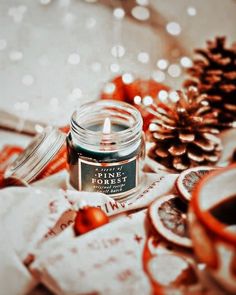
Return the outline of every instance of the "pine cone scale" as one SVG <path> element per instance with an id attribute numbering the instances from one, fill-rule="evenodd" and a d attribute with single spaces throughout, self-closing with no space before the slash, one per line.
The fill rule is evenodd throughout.
<path id="1" fill-rule="evenodd" d="M 226 109 L 230 111 L 236 111 L 236 105 L 230 104 L 226 104 L 225 106 L 225 110 Z"/>
<path id="2" fill-rule="evenodd" d="M 220 89 L 227 93 L 231 93 L 232 91 L 236 90 L 236 86 L 232 84 L 222 84 L 224 85 L 220 85 Z"/>
<path id="3" fill-rule="evenodd" d="M 158 133 L 154 133 L 153 136 L 154 141 L 153 139 L 154 142 L 156 140 L 154 139 L 159 140 L 163 140 L 163 141 L 167 139 L 170 139 L 174 137 L 174 135 L 170 134 L 172 135 L 167 135 Z"/>
<path id="4" fill-rule="evenodd" d="M 168 150 L 171 155 L 174 156 L 179 156 L 185 154 L 186 150 L 186 144 L 179 143 L 179 144 L 172 145 Z"/>
<path id="5" fill-rule="evenodd" d="M 201 148 L 202 150 L 207 151 L 213 151 L 215 148 L 215 144 L 212 142 L 208 140 L 207 140 L 203 137 L 200 138 L 195 140 L 194 143 L 196 146 Z"/>
<path id="6" fill-rule="evenodd" d="M 174 159 L 172 164 L 175 169 L 180 171 L 184 170 L 188 168 L 190 164 L 191 163 L 187 161 L 186 163 L 183 158 L 179 157 L 177 157 L 175 158 Z"/>
<path id="7" fill-rule="evenodd" d="M 194 160 L 192 161 L 200 163 L 203 162 L 205 158 L 204 157 L 203 155 L 199 155 L 195 153 L 193 153 L 189 151 L 187 154 L 189 159 Z"/>
<path id="8" fill-rule="evenodd" d="M 205 155 L 205 160 L 212 163 L 213 164 L 217 161 L 218 157 L 218 155 Z"/>
<path id="9" fill-rule="evenodd" d="M 228 79 L 229 80 L 235 80 L 236 78 L 236 71 L 232 72 L 225 73 L 223 74 L 224 78 Z"/>
<path id="10" fill-rule="evenodd" d="M 159 147 L 159 148 L 155 150 L 156 155 L 162 158 L 164 158 L 168 157 L 168 153 L 166 149 L 164 148 Z"/>
<path id="11" fill-rule="evenodd" d="M 180 133 L 179 136 L 179 140 L 180 138 L 181 142 L 186 143 L 193 142 L 195 138 L 195 135 L 194 134 Z"/>

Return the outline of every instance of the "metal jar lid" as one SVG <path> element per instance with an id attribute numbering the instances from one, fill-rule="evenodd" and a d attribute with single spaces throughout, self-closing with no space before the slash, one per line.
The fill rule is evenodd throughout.
<path id="1" fill-rule="evenodd" d="M 12 178 L 17 179 L 24 183 L 28 184 L 40 173 L 55 156 L 65 142 L 66 135 L 60 131 L 56 128 L 51 127 L 47 127 L 42 133 L 34 137 L 32 141 L 26 148 L 6 170 L 4 174 L 4 178 Z"/>

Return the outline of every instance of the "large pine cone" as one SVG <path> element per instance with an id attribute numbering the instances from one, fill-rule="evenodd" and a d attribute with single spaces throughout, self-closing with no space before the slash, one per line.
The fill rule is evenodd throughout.
<path id="1" fill-rule="evenodd" d="M 196 51 L 201 57 L 193 61 L 193 66 L 187 70 L 191 77 L 184 84 L 185 87 L 196 86 L 200 93 L 206 93 L 208 96 L 208 100 L 211 107 L 219 112 L 218 119 L 218 126 L 221 128 L 236 127 L 236 43 L 230 48 L 225 48 L 225 37 L 218 37 L 213 41 L 207 41 L 207 49 L 197 49 Z"/>
<path id="2" fill-rule="evenodd" d="M 167 106 L 161 107 L 156 107 L 149 110 L 155 115 L 155 119 L 151 123 L 149 128 L 150 132 L 150 141 L 154 143 L 149 152 L 149 156 L 166 167 L 181 171 L 190 167 L 201 165 L 212 165 L 219 160 L 221 145 L 219 138 L 215 134 L 219 133 L 219 131 L 211 127 L 217 122 L 217 112 L 214 113 L 206 100 L 206 95 L 199 95 L 196 88 L 190 87 L 185 94 L 179 90 L 178 94 L 179 98 L 178 101 Z"/>

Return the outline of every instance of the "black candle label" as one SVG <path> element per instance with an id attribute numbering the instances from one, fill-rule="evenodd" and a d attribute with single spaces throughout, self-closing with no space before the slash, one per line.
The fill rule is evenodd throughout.
<path id="1" fill-rule="evenodd" d="M 122 196 L 122 194 L 135 189 L 137 185 L 138 176 L 137 157 L 132 158 L 132 159 L 116 163 L 97 163 L 84 160 L 79 157 L 79 190 L 88 191 L 99 192 L 114 196 Z"/>

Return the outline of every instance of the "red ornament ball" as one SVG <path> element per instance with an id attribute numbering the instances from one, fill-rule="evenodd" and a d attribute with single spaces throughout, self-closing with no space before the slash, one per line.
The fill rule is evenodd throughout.
<path id="1" fill-rule="evenodd" d="M 95 207 L 85 206 L 87 207 L 84 207 L 78 211 L 75 219 L 74 228 L 76 234 L 79 235 L 83 234 L 99 227 L 108 223 L 109 223 L 109 220 L 108 216 L 104 213 L 104 211 L 99 208 Z"/>

